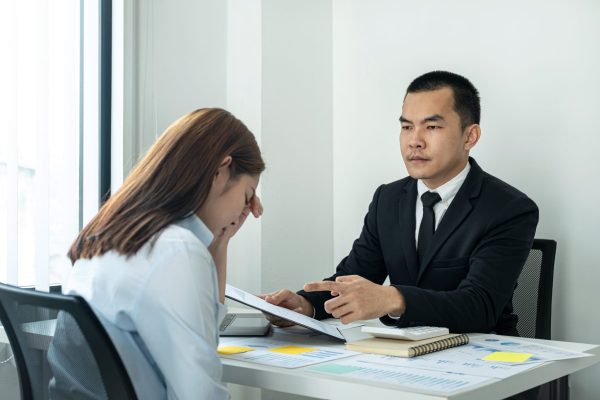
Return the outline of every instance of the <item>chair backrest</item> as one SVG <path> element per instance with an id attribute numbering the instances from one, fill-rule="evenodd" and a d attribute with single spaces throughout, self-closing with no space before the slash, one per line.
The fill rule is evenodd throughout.
<path id="1" fill-rule="evenodd" d="M 517 329 L 520 336 L 545 339 L 551 339 L 551 318 L 552 294 L 556 241 L 544 239 L 535 239 L 518 281 L 513 297 L 514 313 L 518 316 Z"/>
<path id="2" fill-rule="evenodd" d="M 86 301 L 82 297 L 47 293 L 0 284 L 0 319 L 10 343 L 18 371 L 21 394 L 21 399 L 26 400 L 74 398 L 81 399 L 136 399 L 135 391 L 120 357 L 105 329 Z"/>

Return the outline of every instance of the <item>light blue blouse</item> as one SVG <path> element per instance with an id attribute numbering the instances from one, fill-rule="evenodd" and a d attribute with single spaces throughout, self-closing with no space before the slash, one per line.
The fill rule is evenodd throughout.
<path id="1" fill-rule="evenodd" d="M 135 255 L 128 258 L 112 251 L 91 259 L 77 261 L 63 290 L 70 294 L 79 294 L 87 300 L 105 326 L 126 367 L 139 399 L 229 399 L 228 391 L 222 382 L 222 366 L 216 352 L 218 341 L 218 327 L 226 312 L 226 308 L 219 301 L 216 267 L 207 248 L 214 236 L 200 219 L 193 215 L 177 223 L 169 226 L 142 247 Z"/>

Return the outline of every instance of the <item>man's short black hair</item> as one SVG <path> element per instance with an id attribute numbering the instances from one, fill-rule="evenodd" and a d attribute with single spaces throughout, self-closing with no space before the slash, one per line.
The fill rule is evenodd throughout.
<path id="1" fill-rule="evenodd" d="M 481 111 L 480 104 L 480 99 L 478 91 L 470 81 L 461 75 L 445 71 L 432 71 L 420 76 L 412 81 L 407 89 L 406 94 L 426 91 L 432 91 L 448 87 L 452 89 L 454 96 L 454 109 L 460 117 L 462 129 L 471 124 L 479 124 Z"/>

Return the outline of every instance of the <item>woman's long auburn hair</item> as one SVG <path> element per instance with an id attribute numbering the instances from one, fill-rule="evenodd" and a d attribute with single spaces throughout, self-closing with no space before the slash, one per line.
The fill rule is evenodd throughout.
<path id="1" fill-rule="evenodd" d="M 167 128 L 129 175 L 121 187 L 101 208 L 97 214 L 81 231 L 69 249 L 68 256 L 73 264 L 80 258 L 87 259 L 101 255 L 111 250 L 127 256 L 133 255 L 149 240 L 168 225 L 198 211 L 206 200 L 219 166 L 225 157 L 231 156 L 230 173 L 233 180 L 241 174 L 258 175 L 266 169 L 255 137 L 244 124 L 227 111 L 215 108 L 195 110 L 180 118 Z"/>

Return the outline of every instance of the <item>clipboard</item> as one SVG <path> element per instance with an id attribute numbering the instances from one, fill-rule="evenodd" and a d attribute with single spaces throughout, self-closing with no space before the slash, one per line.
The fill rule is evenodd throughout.
<path id="1" fill-rule="evenodd" d="M 345 341 L 345 338 L 338 328 L 296 312 L 267 302 L 254 295 L 226 283 L 225 297 L 261 311 L 271 314 L 309 329 L 316 332 L 321 333 L 341 341 Z"/>

